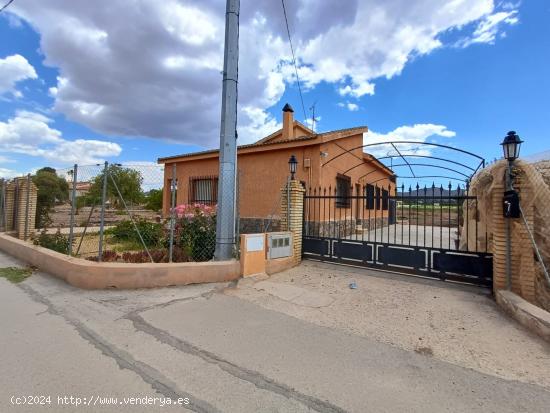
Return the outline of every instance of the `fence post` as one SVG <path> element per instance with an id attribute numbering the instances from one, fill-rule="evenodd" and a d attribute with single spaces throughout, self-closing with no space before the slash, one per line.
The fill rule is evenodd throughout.
<path id="1" fill-rule="evenodd" d="M 72 252 L 74 236 L 74 223 L 75 219 L 76 197 L 76 191 L 77 179 L 78 165 L 74 164 L 72 177 L 73 181 L 72 183 L 71 204 L 70 227 L 69 232 L 69 236 L 68 255 L 71 256 Z"/>
<path id="2" fill-rule="evenodd" d="M 7 223 L 6 202 L 6 180 L 2 179 L 1 197 L 0 214 L 0 232 L 7 231 Z"/>
<path id="3" fill-rule="evenodd" d="M 301 262 L 302 247 L 304 200 L 304 194 L 305 190 L 300 182 L 296 180 L 289 180 L 285 186 L 281 190 L 281 230 L 292 232 L 293 244 L 293 258 L 296 263 Z"/>
<path id="4" fill-rule="evenodd" d="M 20 191 L 20 187 L 19 180 L 22 178 L 17 177 L 15 180 L 15 184 L 13 214 L 13 229 L 18 232 L 19 215 Z M 19 234 L 16 235 L 19 237 Z"/>
<path id="5" fill-rule="evenodd" d="M 29 209 L 31 185 L 31 177 L 30 172 L 27 176 L 26 189 L 25 213 L 25 218 L 24 231 L 23 238 L 26 242 L 28 236 L 29 222 Z"/>
<path id="6" fill-rule="evenodd" d="M 172 163 L 172 168 L 171 193 L 171 199 L 170 206 L 171 204 L 170 215 L 170 233 L 169 254 L 169 262 L 172 262 L 173 258 L 174 229 L 175 219 L 175 215 L 176 189 L 176 163 Z"/>
<path id="7" fill-rule="evenodd" d="M 100 225 L 99 241 L 98 258 L 98 262 L 102 262 L 103 248 L 104 226 L 106 200 L 107 186 L 108 163 L 106 160 L 104 164 L 103 179 L 103 184 L 101 202 Z"/>

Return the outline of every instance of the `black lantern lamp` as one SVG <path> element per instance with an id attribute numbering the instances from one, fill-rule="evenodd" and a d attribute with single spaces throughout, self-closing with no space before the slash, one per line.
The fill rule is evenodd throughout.
<path id="1" fill-rule="evenodd" d="M 288 162 L 291 175 L 291 180 L 294 180 L 298 162 L 295 156 L 296 155 L 291 155 L 291 156 Z"/>
<path id="2" fill-rule="evenodd" d="M 515 161 L 519 156 L 521 144 L 524 142 L 520 138 L 515 131 L 509 131 L 501 144 L 503 148 L 504 158 L 511 162 Z"/>
<path id="3" fill-rule="evenodd" d="M 512 169 L 513 163 L 519 156 L 522 141 L 515 131 L 509 131 L 501 144 L 503 148 L 503 152 L 504 158 L 508 161 L 508 165 L 505 177 L 506 177 L 506 182 L 503 200 L 503 215 L 507 218 L 519 218 L 520 216 L 519 195 L 513 186 L 514 177 Z"/>

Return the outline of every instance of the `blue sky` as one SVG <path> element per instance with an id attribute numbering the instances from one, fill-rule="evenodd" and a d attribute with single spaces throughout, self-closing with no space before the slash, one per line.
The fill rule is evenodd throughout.
<path id="1" fill-rule="evenodd" d="M 78 20 L 88 24 L 86 11 L 60 0 L 51 1 L 49 10 L 44 2 L 16 0 L 10 12 L 0 15 L 0 60 L 19 55 L 28 63 L 13 59 L 0 66 L 0 77 L 14 76 L 14 67 L 24 73 L 9 84 L 0 82 L 0 175 L 24 173 L 46 165 L 58 167 L 106 160 L 120 162 L 155 162 L 157 158 L 216 146 L 219 134 L 220 67 L 223 26 L 223 2 L 214 0 L 186 8 L 190 2 L 172 0 L 183 12 L 177 22 L 158 11 L 159 22 L 155 28 L 137 24 L 116 30 L 116 9 L 93 16 L 93 30 L 78 32 Z M 300 1 L 296 0 L 290 22 L 296 44 L 306 110 L 315 102 L 319 131 L 367 125 L 374 134 L 365 136 L 365 143 L 414 136 L 414 140 L 443 143 L 480 154 L 488 160 L 501 156 L 499 143 L 508 130 L 514 129 L 524 138 L 524 156 L 548 150 L 550 103 L 550 2 L 539 0 L 511 3 L 483 1 L 487 8 L 461 20 L 440 22 L 434 2 L 427 0 L 416 10 L 385 10 L 394 31 L 380 34 L 387 37 L 408 27 L 414 27 L 410 46 L 403 46 L 411 37 L 400 37 L 374 56 L 359 51 L 373 46 L 364 43 L 350 44 L 348 54 L 358 58 L 341 69 L 333 64 L 342 53 L 328 28 L 356 24 L 362 17 L 361 6 L 342 11 L 341 21 L 327 21 L 327 33 L 313 33 L 300 13 Z M 288 56 L 278 61 L 266 55 L 274 50 L 289 53 L 277 10 L 271 10 L 268 4 L 248 13 L 249 2 L 243 1 L 242 7 L 239 133 L 243 144 L 261 138 L 280 126 L 282 105 L 290 102 L 298 119 L 304 119 Z M 169 55 L 173 46 L 175 59 L 163 58 L 165 80 L 160 82 L 156 66 L 147 71 L 138 59 L 155 59 L 142 42 L 133 49 L 112 41 L 138 31 L 151 40 L 160 26 L 180 30 L 178 39 L 158 40 Z M 205 38 L 193 39 L 188 14 L 192 12 L 212 26 L 200 34 Z M 211 54 L 196 62 L 190 49 L 201 42 L 211 47 Z M 376 36 L 376 23 L 364 21 L 365 36 Z M 182 77 L 174 71 L 192 65 L 202 68 Z M 315 38 L 325 41 L 322 59 L 316 49 Z M 446 151 L 430 152 L 467 161 L 465 157 Z M 108 59 L 101 49 L 105 37 L 109 40 Z M 500 13 L 507 13 L 507 20 L 491 25 Z M 258 46 L 252 34 L 266 36 Z M 367 88 L 361 92 L 348 92 L 360 86 Z M 320 5 L 321 18 L 330 19 Z M 267 49 L 264 56 L 251 49 Z M 398 50 L 401 54 L 395 59 L 391 50 Z M 80 35 L 85 42 L 76 43 Z"/>

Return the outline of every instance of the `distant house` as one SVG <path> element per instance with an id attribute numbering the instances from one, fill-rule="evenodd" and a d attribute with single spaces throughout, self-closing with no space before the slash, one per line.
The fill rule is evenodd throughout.
<path id="1" fill-rule="evenodd" d="M 343 196 L 352 192 L 366 194 L 382 188 L 395 188 L 395 176 L 393 172 L 371 155 L 363 152 L 363 135 L 368 129 L 364 126 L 321 133 L 317 133 L 294 119 L 293 110 L 287 103 L 283 109 L 283 128 L 252 144 L 238 146 L 238 207 L 242 232 L 262 232 L 268 227 L 272 230 L 278 229 L 279 219 L 280 190 L 289 177 L 288 162 L 291 155 L 295 155 L 299 162 L 296 177 L 307 188 L 330 188 Z M 204 203 L 215 204 L 217 200 L 219 153 L 218 149 L 179 155 L 157 159 L 159 163 L 165 165 L 163 208 L 165 214 L 169 212 L 172 165 L 177 165 L 177 204 L 186 203 Z M 380 201 L 368 207 L 380 209 L 382 216 L 387 213 L 387 205 L 383 206 Z M 344 213 L 350 209 L 349 203 L 337 203 L 336 207 L 340 208 Z"/>
<path id="2" fill-rule="evenodd" d="M 85 195 L 87 195 L 90 190 L 91 186 L 91 183 L 82 181 L 83 182 L 76 182 L 75 194 L 77 198 Z M 73 186 L 72 180 L 68 176 L 67 181 L 69 189 L 69 193 L 71 193 Z"/>

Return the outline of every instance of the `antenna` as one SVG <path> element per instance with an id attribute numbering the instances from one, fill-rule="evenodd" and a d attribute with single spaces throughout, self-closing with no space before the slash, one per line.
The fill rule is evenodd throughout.
<path id="1" fill-rule="evenodd" d="M 316 120 L 315 115 L 315 109 L 317 102 L 316 100 L 311 107 L 309 109 L 312 113 L 312 123 L 311 128 L 314 132 L 315 130 L 315 124 Z"/>

